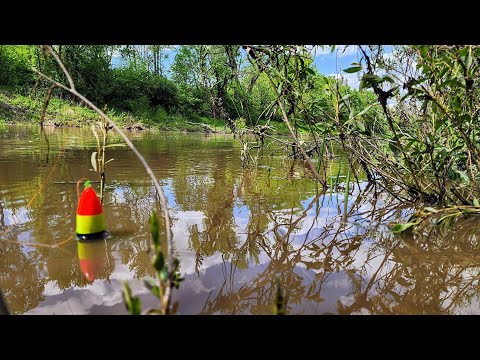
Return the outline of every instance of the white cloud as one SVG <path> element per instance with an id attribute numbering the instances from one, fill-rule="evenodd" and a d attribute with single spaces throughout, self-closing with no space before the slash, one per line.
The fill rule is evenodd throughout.
<path id="1" fill-rule="evenodd" d="M 177 49 L 180 45 L 167 45 L 169 46 L 162 49 L 163 51 L 168 53 Z"/>
<path id="2" fill-rule="evenodd" d="M 360 81 L 359 77 L 357 73 L 353 73 L 349 74 L 350 73 L 334 74 L 333 73 L 328 75 L 328 76 L 332 76 L 338 79 L 341 78 L 342 78 L 346 81 L 349 86 L 353 88 L 358 89 Z"/>
<path id="3" fill-rule="evenodd" d="M 339 57 L 343 57 L 345 56 L 357 54 L 358 49 L 358 45 L 336 45 L 335 50 L 333 54 L 337 53 Z M 328 45 L 324 45 L 322 50 L 321 46 L 316 45 L 318 46 L 313 46 L 311 52 L 315 57 L 318 56 L 322 56 L 332 54 L 330 50 L 330 46 Z"/>

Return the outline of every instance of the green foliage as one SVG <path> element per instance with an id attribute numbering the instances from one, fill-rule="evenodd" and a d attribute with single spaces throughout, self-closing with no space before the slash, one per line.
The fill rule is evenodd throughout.
<path id="1" fill-rule="evenodd" d="M 141 302 L 139 298 L 134 296 L 132 296 L 131 290 L 127 282 L 123 282 L 123 291 L 122 293 L 124 302 L 126 306 L 128 312 L 132 315 L 141 315 Z"/>
<path id="2" fill-rule="evenodd" d="M 0 45 L 0 84 L 23 88 L 27 88 L 32 86 L 34 82 L 33 74 L 30 69 L 36 62 L 37 57 L 39 56 L 37 46 L 22 45 L 14 46 Z"/>
<path id="3" fill-rule="evenodd" d="M 395 224 L 392 226 L 391 227 L 391 231 L 394 233 L 399 233 L 404 232 L 410 229 L 416 225 L 415 223 L 404 223 L 402 224 Z"/>
<path id="4" fill-rule="evenodd" d="M 167 287 L 178 289 L 180 283 L 183 279 L 180 274 L 180 261 L 176 258 L 172 258 L 173 272 L 169 274 L 164 255 L 161 248 L 160 231 L 160 223 L 156 213 L 152 212 L 149 219 L 150 231 L 152 239 L 151 257 L 152 265 L 156 271 L 157 275 L 158 284 L 151 280 L 144 280 L 144 285 L 149 289 L 152 294 L 160 300 L 161 304 L 161 309 L 153 309 L 148 311 L 149 314 L 170 314 L 174 313 L 175 305 L 171 308 L 167 303 L 166 295 Z M 130 289 L 125 283 L 123 295 L 127 309 L 132 314 L 137 311 L 139 315 L 141 311 L 140 300 L 132 298 Z"/>

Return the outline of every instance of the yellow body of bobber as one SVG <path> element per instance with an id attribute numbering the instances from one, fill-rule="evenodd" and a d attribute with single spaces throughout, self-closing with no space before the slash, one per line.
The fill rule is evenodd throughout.
<path id="1" fill-rule="evenodd" d="M 78 237 L 85 238 L 97 238 L 102 236 L 106 230 L 105 219 L 103 208 L 95 191 L 88 182 L 82 193 L 78 204 L 76 218 L 76 232 Z"/>

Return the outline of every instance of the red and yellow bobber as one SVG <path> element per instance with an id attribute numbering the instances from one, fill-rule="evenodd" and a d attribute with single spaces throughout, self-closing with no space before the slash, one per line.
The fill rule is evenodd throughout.
<path id="1" fill-rule="evenodd" d="M 76 216 L 76 229 L 77 237 L 82 240 L 103 238 L 106 234 L 105 216 L 102 205 L 95 191 L 91 186 L 90 181 L 86 181 L 84 189 L 80 197 L 78 204 Z"/>

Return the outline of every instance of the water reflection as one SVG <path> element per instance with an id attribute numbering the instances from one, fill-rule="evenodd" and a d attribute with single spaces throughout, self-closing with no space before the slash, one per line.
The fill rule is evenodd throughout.
<path id="1" fill-rule="evenodd" d="M 78 256 L 81 270 L 86 279 L 90 282 L 92 282 L 97 278 L 101 278 L 101 273 L 105 270 L 106 266 L 109 262 L 106 244 L 107 239 L 97 239 L 86 241 L 77 240 Z"/>
<path id="2" fill-rule="evenodd" d="M 322 314 L 479 313 L 479 226 L 476 218 L 464 219 L 455 224 L 453 230 L 429 229 L 412 235 L 392 236 L 384 224 L 406 218 L 414 210 L 384 193 L 375 193 L 374 188 L 364 183 L 354 184 L 346 207 L 343 193 L 321 192 L 312 181 L 303 177 L 304 164 L 276 156 L 263 158 L 257 169 L 241 169 L 239 144 L 232 137 L 155 133 L 144 132 L 130 135 L 159 178 L 171 209 L 175 248 L 185 280 L 174 294 L 182 314 L 270 314 L 278 278 L 289 292 L 289 313 Z M 147 306 L 157 306 L 156 301 L 143 286 L 140 279 L 154 276 L 147 250 L 150 243 L 148 220 L 150 210 L 156 207 L 154 189 L 132 153 L 122 147 L 109 150 L 109 157 L 116 158 L 109 169 L 104 205 L 107 229 L 112 236 L 106 241 L 83 243 L 71 240 L 60 247 L 48 247 L 67 239 L 75 230 L 75 211 L 77 204 L 75 185 L 54 182 L 75 181 L 89 173 L 90 155 L 96 145 L 89 132 L 78 129 L 56 129 L 49 132 L 51 157 L 57 157 L 63 145 L 62 158 L 47 185 L 30 201 L 52 168 L 52 162 L 39 161 L 39 134 L 36 128 L 4 127 L 0 130 L 0 284 L 12 313 L 101 313 L 125 313 L 121 295 L 121 281 L 128 280 Z M 337 175 L 339 163 L 332 162 L 331 173 Z"/>

